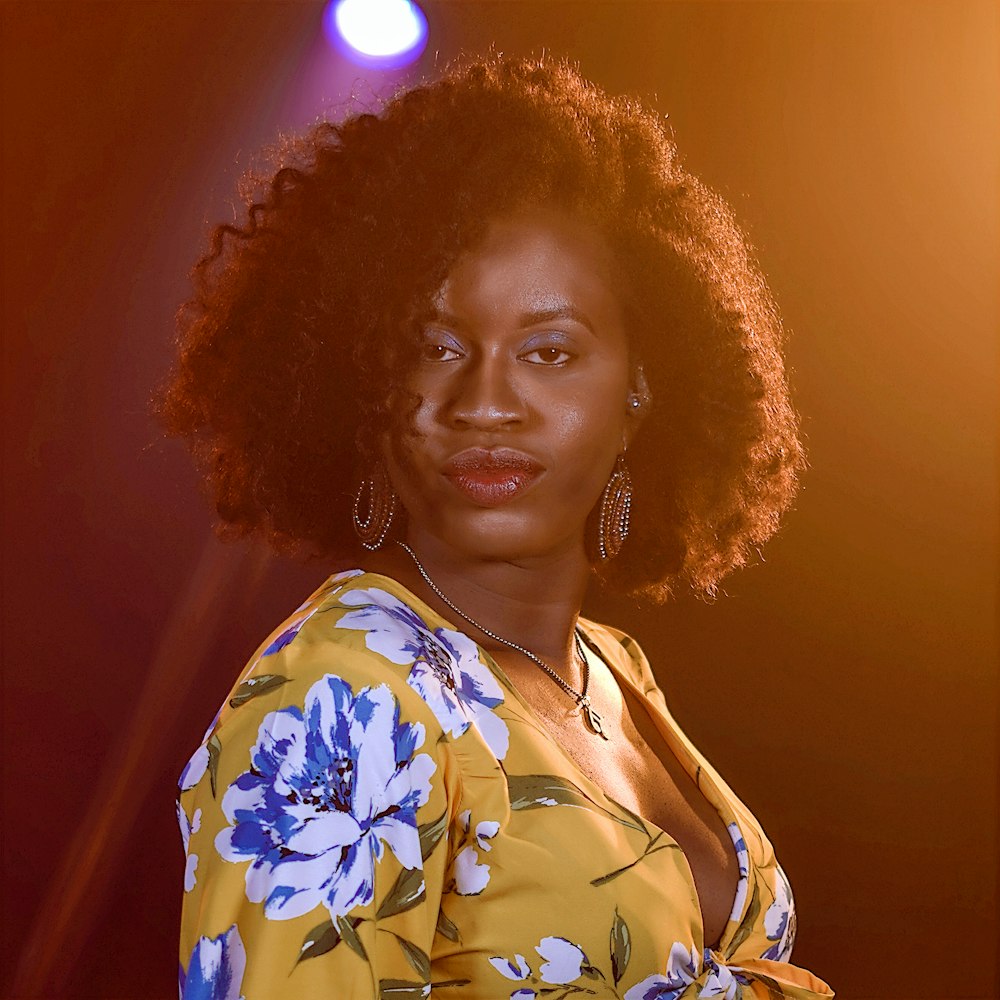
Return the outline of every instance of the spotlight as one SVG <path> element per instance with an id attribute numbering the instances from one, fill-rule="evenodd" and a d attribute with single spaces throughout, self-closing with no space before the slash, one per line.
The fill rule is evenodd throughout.
<path id="1" fill-rule="evenodd" d="M 416 60 L 424 49 L 427 38 L 427 20 L 419 6 L 411 0 L 330 0 L 324 14 L 324 26 L 328 39 L 350 59 L 360 64 L 377 68 L 400 68 Z"/>

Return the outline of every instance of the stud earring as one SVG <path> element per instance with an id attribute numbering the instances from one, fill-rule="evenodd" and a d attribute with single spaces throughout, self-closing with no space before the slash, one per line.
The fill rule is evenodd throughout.
<path id="1" fill-rule="evenodd" d="M 363 547 L 370 551 L 377 551 L 386 539 L 396 511 L 397 499 L 383 467 L 379 465 L 371 477 L 362 481 L 355 496 L 353 507 L 353 525 Z M 367 510 L 363 517 L 361 512 L 366 506 Z"/>
<path id="2" fill-rule="evenodd" d="M 652 400 L 650 389 L 642 364 L 637 364 L 632 375 L 634 388 L 627 397 L 628 408 L 633 412 L 637 412 L 647 406 Z"/>
<path id="3" fill-rule="evenodd" d="M 602 562 L 606 562 L 617 555 L 629 533 L 632 498 L 632 482 L 623 454 L 619 454 L 614 468 L 601 498 L 598 528 L 598 551 Z"/>

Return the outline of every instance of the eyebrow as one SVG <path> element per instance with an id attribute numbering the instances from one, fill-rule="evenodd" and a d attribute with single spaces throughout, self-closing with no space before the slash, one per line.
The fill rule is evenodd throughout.
<path id="1" fill-rule="evenodd" d="M 569 304 L 564 304 L 557 307 L 535 310 L 521 314 L 518 319 L 519 325 L 522 329 L 532 326 L 561 319 L 567 319 L 575 322 L 583 326 L 593 334 L 594 330 L 593 325 L 583 313 Z M 459 318 L 443 310 L 434 308 L 429 315 L 429 322 L 438 322 L 459 331 L 463 330 L 465 325 Z"/>
<path id="2" fill-rule="evenodd" d="M 593 333 L 593 326 L 584 314 L 569 304 L 561 306 L 522 314 L 520 318 L 520 324 L 522 328 L 548 322 L 559 319 L 568 319 L 581 325 Z"/>

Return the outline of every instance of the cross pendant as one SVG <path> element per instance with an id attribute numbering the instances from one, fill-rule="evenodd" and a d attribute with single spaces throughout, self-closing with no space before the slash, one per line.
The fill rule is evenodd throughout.
<path id="1" fill-rule="evenodd" d="M 579 698 L 578 703 L 582 711 L 584 720 L 586 725 L 595 735 L 599 735 L 605 740 L 610 740 L 603 729 L 602 721 L 600 716 L 592 706 L 588 695 L 584 695 Z"/>

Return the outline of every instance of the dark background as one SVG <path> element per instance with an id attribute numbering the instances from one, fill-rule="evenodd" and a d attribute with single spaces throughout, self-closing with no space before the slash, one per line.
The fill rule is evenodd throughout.
<path id="1" fill-rule="evenodd" d="M 640 637 L 679 720 L 764 823 L 795 886 L 801 921 L 796 960 L 832 983 L 843 1000 L 998 997 L 997 373 L 1000 71 L 997 10 L 991 3 L 722 3 L 426 2 L 432 39 L 418 68 L 383 78 L 346 65 L 322 44 L 317 4 L 262 2 L 42 2 L 2 4 L 4 436 L 3 683 L 3 977 L 7 997 L 175 997 L 182 855 L 173 809 L 176 777 L 243 663 L 262 637 L 325 576 L 323 566 L 296 567 L 247 546 L 221 546 L 181 445 L 161 440 L 146 404 L 171 359 L 173 315 L 210 222 L 231 218 L 235 183 L 258 147 L 342 104 L 352 89 L 363 99 L 426 74 L 461 50 L 568 54 L 609 91 L 638 94 L 669 115 L 687 165 L 728 198 L 749 229 L 791 331 L 790 365 L 812 460 L 801 498 L 762 563 L 733 577 L 714 606 L 684 597 L 659 610 L 601 597 L 588 610 Z"/>

